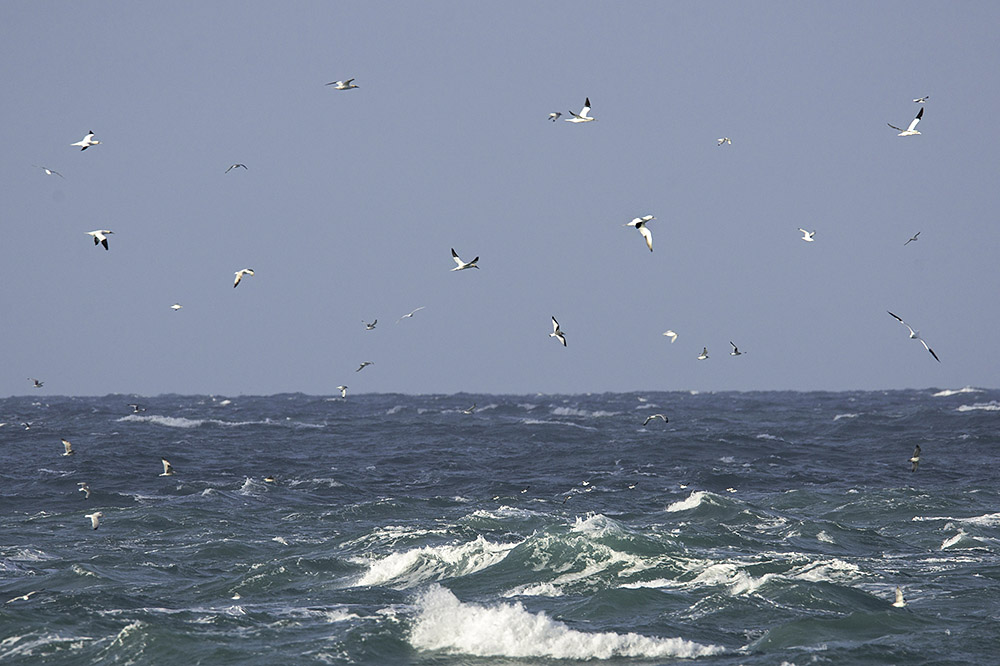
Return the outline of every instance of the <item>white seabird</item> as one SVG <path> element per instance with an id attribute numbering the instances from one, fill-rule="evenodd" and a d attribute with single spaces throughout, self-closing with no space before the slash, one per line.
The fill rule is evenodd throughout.
<path id="1" fill-rule="evenodd" d="M 325 84 L 328 86 L 334 86 L 334 89 L 339 90 L 346 90 L 358 88 L 360 87 L 351 83 L 356 79 L 352 78 L 344 81 L 336 81 Z"/>
<path id="2" fill-rule="evenodd" d="M 52 170 L 44 166 L 32 165 L 41 169 L 47 175 L 56 175 L 62 178 L 65 178 L 62 174 L 54 170 Z"/>
<path id="3" fill-rule="evenodd" d="M 940 360 L 935 353 L 920 336 L 918 330 L 917 332 L 898 316 L 892 313 L 887 311 L 890 315 L 909 329 L 909 338 L 919 340 L 928 352 L 940 363 Z"/>
<path id="4" fill-rule="evenodd" d="M 404 315 L 398 319 L 396 323 L 399 323 L 403 319 L 408 318 L 412 318 L 416 312 L 421 311 L 419 310 L 425 309 L 426 306 L 420 306 L 409 313 Z"/>
<path id="5" fill-rule="evenodd" d="M 139 404 L 132 403 L 132 404 L 127 405 L 133 409 L 133 414 L 137 414 L 146 411 L 144 407 Z"/>
<path id="6" fill-rule="evenodd" d="M 108 230 L 93 230 L 95 231 L 86 232 L 87 235 L 91 235 L 93 237 L 95 245 L 102 244 L 107 251 L 109 249 L 107 235 L 113 234 L 115 232 Z"/>
<path id="7" fill-rule="evenodd" d="M 730 355 L 735 356 L 742 355 L 743 352 L 740 352 L 737 346 L 731 341 L 730 342 L 731 346 L 732 344 L 733 350 L 730 354 Z"/>
<path id="8" fill-rule="evenodd" d="M 811 232 L 801 228 L 797 229 L 803 234 L 802 240 L 808 242 L 814 242 L 814 237 L 816 233 L 815 230 Z"/>
<path id="9" fill-rule="evenodd" d="M 365 361 L 360 364 L 360 365 L 356 372 L 360 372 L 362 370 L 366 367 L 374 364 L 373 362 Z"/>
<path id="10" fill-rule="evenodd" d="M 170 462 L 165 459 L 161 458 L 161 462 L 163 466 L 163 472 L 158 476 L 170 476 L 174 475 L 174 471 L 172 466 Z"/>
<path id="11" fill-rule="evenodd" d="M 665 415 L 657 413 L 659 414 L 654 414 L 647 417 L 643 423 L 644 428 L 652 420 L 656 419 L 660 419 L 664 421 L 664 423 L 668 423 L 669 421 Z"/>
<path id="12" fill-rule="evenodd" d="M 362 323 L 365 325 L 365 329 L 369 331 L 374 330 L 377 324 L 377 317 L 373 322 L 369 323 L 364 322 L 362 319 Z"/>
<path id="13" fill-rule="evenodd" d="M 732 143 L 731 139 L 728 137 L 723 137 L 716 140 L 718 141 L 717 146 L 721 146 L 725 144 L 727 144 L 731 145 Z"/>
<path id="14" fill-rule="evenodd" d="M 671 338 L 671 343 L 675 342 L 678 336 L 678 334 L 672 330 L 667 330 L 667 331 L 663 333 L 663 335 Z"/>
<path id="15" fill-rule="evenodd" d="M 564 334 L 561 330 L 559 324 L 553 315 L 552 318 L 553 332 L 548 335 L 557 339 L 562 343 L 564 347 L 568 345 Z"/>
<path id="16" fill-rule="evenodd" d="M 247 166 L 241 163 L 235 163 L 228 167 L 226 171 L 223 173 L 227 173 L 232 170 L 236 168 L 242 168 L 247 171 Z"/>
<path id="17" fill-rule="evenodd" d="M 88 483 L 84 482 L 78 482 L 79 487 L 77 491 L 85 493 L 85 499 L 89 499 L 91 492 Z"/>
<path id="18" fill-rule="evenodd" d="M 905 131 L 900 128 L 887 123 L 890 127 L 899 131 L 898 136 L 905 136 L 920 135 L 919 131 L 915 130 L 916 126 L 921 119 L 924 111 L 924 107 L 921 108 L 909 125 Z"/>
<path id="19" fill-rule="evenodd" d="M 568 112 L 574 117 L 565 119 L 566 122 L 579 123 L 589 122 L 597 119 L 589 116 L 589 113 L 591 109 L 591 105 L 588 96 L 585 101 L 585 104 L 579 114 L 576 113 L 571 110 Z"/>
<path id="20" fill-rule="evenodd" d="M 895 591 L 895 599 L 891 606 L 899 608 L 905 607 L 906 603 L 903 594 L 902 590 L 900 586 L 896 586 Z"/>
<path id="21" fill-rule="evenodd" d="M 929 100 L 929 95 L 921 97 L 912 100 L 914 103 L 918 103 L 921 104 L 925 103 L 928 98 Z"/>
<path id="22" fill-rule="evenodd" d="M 904 246 L 905 246 L 911 242 L 919 240 L 917 239 L 921 232 L 918 231 L 918 232 L 908 239 L 904 244 Z"/>
<path id="23" fill-rule="evenodd" d="M 336 387 L 337 389 L 341 391 L 342 398 L 346 398 L 346 393 L 348 388 L 349 387 L 345 385 L 341 385 Z"/>
<path id="24" fill-rule="evenodd" d="M 636 228 L 644 238 L 648 248 L 652 252 L 652 236 L 650 231 L 645 225 L 656 217 L 647 214 L 643 216 L 635 218 L 622 226 L 630 226 Z"/>
<path id="25" fill-rule="evenodd" d="M 172 305 L 171 304 L 170 308 L 175 311 L 176 311 L 183 308 L 182 304 L 176 303 Z"/>
<path id="26" fill-rule="evenodd" d="M 238 286 L 245 275 L 254 276 L 254 270 L 249 268 L 245 268 L 235 272 L 234 288 Z"/>
<path id="27" fill-rule="evenodd" d="M 44 386 L 44 382 L 40 380 L 33 378 L 28 378 L 28 380 L 33 382 L 33 387 L 36 388 L 41 388 Z"/>
<path id="28" fill-rule="evenodd" d="M 560 112 L 553 112 L 549 113 L 548 118 L 550 121 L 554 122 L 563 114 Z"/>
<path id="29" fill-rule="evenodd" d="M 463 262 L 457 254 L 455 250 L 452 247 L 451 253 L 457 266 L 450 271 L 458 271 L 470 268 L 474 268 L 478 269 L 477 263 L 479 259 L 478 255 L 471 261 L 467 262 Z"/>
<path id="30" fill-rule="evenodd" d="M 103 517 L 103 513 L 99 511 L 91 514 L 85 514 L 85 517 L 90 519 L 92 524 L 92 529 L 97 530 L 100 522 L 100 518 Z"/>
<path id="31" fill-rule="evenodd" d="M 94 140 L 94 134 L 91 130 L 83 139 L 77 142 L 72 143 L 69 145 L 76 146 L 80 146 L 81 150 L 85 150 L 90 147 L 96 145 L 100 144 L 102 142 Z"/>
<path id="32" fill-rule="evenodd" d="M 912 465 L 911 472 L 915 472 L 917 470 L 920 460 L 921 450 L 919 445 L 916 445 L 912 455 L 909 461 Z"/>
<path id="33" fill-rule="evenodd" d="M 709 358 L 708 352 L 707 351 L 707 347 L 703 347 L 703 351 L 697 358 L 697 360 L 704 360 Z"/>
<path id="34" fill-rule="evenodd" d="M 75 453 L 70 442 L 65 439 L 61 439 L 61 441 L 64 446 L 64 451 L 63 456 L 69 456 Z"/>
<path id="35" fill-rule="evenodd" d="M 4 603 L 9 604 L 18 601 L 27 601 L 33 595 L 38 593 L 40 591 L 36 590 L 35 591 L 31 591 L 23 595 L 12 598 Z"/>
<path id="36" fill-rule="evenodd" d="M 464 410 L 463 409 L 463 414 L 469 415 L 473 414 L 476 408 L 476 404 L 475 402 L 472 406 Z"/>

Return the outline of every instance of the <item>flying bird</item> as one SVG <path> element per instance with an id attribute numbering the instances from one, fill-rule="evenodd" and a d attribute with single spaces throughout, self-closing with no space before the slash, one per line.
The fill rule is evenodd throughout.
<path id="1" fill-rule="evenodd" d="M 552 318 L 553 332 L 548 335 L 557 339 L 562 343 L 564 347 L 568 345 L 564 334 L 561 330 L 559 324 L 553 315 Z"/>
<path id="2" fill-rule="evenodd" d="M 352 89 L 360 87 L 351 83 L 356 79 L 352 78 L 344 81 L 338 81 L 332 82 L 325 84 L 328 86 L 334 86 L 334 89 L 339 90 L 347 90 Z"/>
<path id="3" fill-rule="evenodd" d="M 663 333 L 663 335 L 671 338 L 671 343 L 675 342 L 678 336 L 678 334 L 672 330 L 667 330 L 667 331 Z"/>
<path id="4" fill-rule="evenodd" d="M 90 519 L 92 524 L 92 529 L 97 530 L 100 522 L 100 518 L 103 517 L 103 513 L 99 511 L 91 514 L 85 514 L 84 518 L 85 517 Z"/>
<path id="5" fill-rule="evenodd" d="M 94 134 L 91 130 L 83 139 L 69 145 L 76 146 L 80 146 L 81 150 L 85 150 L 90 147 L 96 145 L 100 144 L 102 142 L 94 140 Z"/>
<path id="6" fill-rule="evenodd" d="M 40 380 L 32 378 L 28 378 L 28 380 L 33 382 L 33 387 L 36 388 L 42 388 L 44 384 L 44 382 Z"/>
<path id="7" fill-rule="evenodd" d="M 703 347 L 703 351 L 697 358 L 697 360 L 704 360 L 709 358 L 708 352 L 707 351 L 707 347 Z"/>
<path id="8" fill-rule="evenodd" d="M 86 232 L 87 235 L 92 235 L 95 245 L 100 244 L 104 246 L 105 250 L 109 250 L 107 235 L 113 234 L 115 232 L 108 230 L 93 230 L 95 231 Z"/>
<path id="9" fill-rule="evenodd" d="M 570 110 L 569 113 L 574 117 L 565 119 L 566 122 L 577 123 L 582 123 L 596 120 L 595 118 L 588 116 L 591 109 L 591 105 L 588 96 L 580 113 L 578 114 Z"/>
<path id="10" fill-rule="evenodd" d="M 920 460 L 921 450 L 919 445 L 916 445 L 912 455 L 909 461 L 912 465 L 911 472 L 915 472 L 917 470 Z"/>
<path id="11" fill-rule="evenodd" d="M 735 356 L 742 355 L 743 352 L 740 352 L 737 346 L 731 341 L 730 342 L 731 346 L 732 344 L 733 350 L 730 354 L 730 355 Z"/>
<path id="12" fill-rule="evenodd" d="M 249 268 L 245 268 L 235 272 L 234 288 L 238 286 L 245 275 L 254 276 L 254 270 Z"/>
<path id="13" fill-rule="evenodd" d="M 928 352 L 940 363 L 940 360 L 935 353 L 920 336 L 918 330 L 917 332 L 898 316 L 888 311 L 889 314 L 903 325 L 906 326 L 909 331 L 909 338 L 912 339 L 919 340 Z"/>
<path id="14" fill-rule="evenodd" d="M 476 403 L 475 403 L 470 407 L 468 408 L 463 410 L 463 414 L 469 415 L 473 414 L 476 408 Z"/>
<path id="15" fill-rule="evenodd" d="M 161 462 L 163 466 L 163 472 L 158 476 L 170 476 L 174 475 L 174 470 L 171 463 L 165 459 L 161 458 Z"/>
<path id="16" fill-rule="evenodd" d="M 84 482 L 78 482 L 79 487 L 77 491 L 85 493 L 85 499 L 89 499 L 91 492 L 88 483 Z"/>
<path id="17" fill-rule="evenodd" d="M 549 113 L 548 118 L 550 121 L 554 122 L 563 114 L 560 112 L 553 112 Z"/>
<path id="18" fill-rule="evenodd" d="M 360 366 L 356 371 L 356 372 L 360 372 L 362 370 L 366 367 L 374 364 L 373 362 L 365 361 L 360 364 Z"/>
<path id="19" fill-rule="evenodd" d="M 479 259 L 478 255 L 471 262 L 463 262 L 452 247 L 451 253 L 457 266 L 450 271 L 458 271 L 470 268 L 474 268 L 478 269 L 477 263 Z"/>
<path id="20" fill-rule="evenodd" d="M 918 231 L 918 232 L 908 239 L 904 244 L 904 246 L 905 246 L 911 242 L 919 240 L 917 239 L 921 232 Z"/>
<path id="21" fill-rule="evenodd" d="M 641 217 L 637 217 L 622 226 L 630 226 L 637 229 L 645 240 L 646 244 L 650 251 L 652 251 L 652 236 L 650 231 L 645 225 L 656 217 L 647 214 Z"/>
<path id="22" fill-rule="evenodd" d="M 138 404 L 132 404 L 127 405 L 133 409 L 133 414 L 141 413 L 142 412 L 146 411 L 145 407 L 142 406 Z"/>
<path id="23" fill-rule="evenodd" d="M 43 166 L 35 165 L 31 165 L 44 171 L 45 175 L 55 175 L 64 178 L 62 174 L 56 171 Z"/>
<path id="24" fill-rule="evenodd" d="M 361 322 L 365 325 L 365 329 L 369 331 L 374 330 L 377 324 L 377 320 L 376 318 L 373 322 L 369 323 L 364 322 L 364 320 Z"/>
<path id="25" fill-rule="evenodd" d="M 905 131 L 900 128 L 887 123 L 890 127 L 899 131 L 898 136 L 905 136 L 920 135 L 919 131 L 915 130 L 916 126 L 921 119 L 924 111 L 924 107 L 921 108 L 909 125 Z"/>
<path id="26" fill-rule="evenodd" d="M 341 385 L 336 387 L 337 389 L 341 391 L 342 398 L 346 398 L 346 393 L 348 388 L 349 387 L 345 385 Z"/>
<path id="27" fill-rule="evenodd" d="M 725 144 L 727 144 L 731 145 L 732 143 L 731 139 L 727 137 L 723 137 L 716 140 L 718 141 L 717 146 L 721 146 Z"/>
<path id="28" fill-rule="evenodd" d="M 247 166 L 241 163 L 236 163 L 228 167 L 224 173 L 227 173 L 232 170 L 238 168 L 242 168 L 247 171 Z"/>
<path id="29" fill-rule="evenodd" d="M 797 229 L 803 234 L 802 240 L 808 242 L 814 242 L 814 237 L 816 233 L 815 230 L 811 232 L 801 228 Z"/>
<path id="30" fill-rule="evenodd" d="M 928 98 L 929 100 L 929 94 L 928 96 L 927 96 L 920 97 L 912 100 L 914 101 L 912 102 L 921 104 L 925 103 Z"/>
<path id="31" fill-rule="evenodd" d="M 904 599 L 903 593 L 900 586 L 896 586 L 895 591 L 895 598 L 892 606 L 899 608 L 905 607 L 906 603 Z"/>
<path id="32" fill-rule="evenodd" d="M 421 311 L 419 310 L 425 309 L 426 306 L 420 306 L 409 313 L 404 315 L 398 319 L 396 323 L 399 323 L 403 319 L 408 318 L 412 318 L 416 312 Z"/>
<path id="33" fill-rule="evenodd" d="M 665 415 L 661 414 L 654 414 L 647 417 L 643 423 L 644 428 L 652 420 L 656 419 L 660 419 L 664 421 L 664 423 L 668 423 L 669 421 Z"/>
<path id="34" fill-rule="evenodd" d="M 171 304 L 170 308 L 175 311 L 179 311 L 178 310 L 183 308 L 182 304 L 176 303 L 172 305 Z"/>
<path id="35" fill-rule="evenodd" d="M 9 604 L 18 601 L 27 601 L 33 595 L 38 593 L 40 591 L 36 590 L 35 591 L 31 591 L 23 595 L 18 596 L 10 599 L 4 603 Z"/>
<path id="36" fill-rule="evenodd" d="M 74 455 L 75 451 L 74 451 L 70 442 L 65 439 L 61 439 L 61 441 L 64 446 L 64 451 L 63 456 L 67 456 Z"/>

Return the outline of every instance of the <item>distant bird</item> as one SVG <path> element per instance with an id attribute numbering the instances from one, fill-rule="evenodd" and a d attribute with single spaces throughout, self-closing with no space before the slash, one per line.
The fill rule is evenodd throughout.
<path id="1" fill-rule="evenodd" d="M 83 139 L 69 145 L 76 146 L 80 146 L 81 150 L 85 150 L 90 147 L 96 145 L 100 144 L 102 142 L 94 140 L 94 134 L 91 130 Z"/>
<path id="2" fill-rule="evenodd" d="M 904 244 L 904 246 L 905 246 L 911 242 L 919 240 L 917 239 L 921 232 L 918 231 L 918 232 L 908 239 Z"/>
<path id="3" fill-rule="evenodd" d="M 360 372 L 362 370 L 366 367 L 374 364 L 373 362 L 365 361 L 360 364 L 360 365 L 356 372 Z"/>
<path id="4" fill-rule="evenodd" d="M 28 378 L 28 380 L 33 382 L 33 387 L 37 389 L 37 388 L 41 388 L 44 386 L 44 382 L 40 380 L 33 378 Z"/>
<path id="5" fill-rule="evenodd" d="M 93 230 L 95 231 L 86 232 L 87 235 L 91 235 L 93 238 L 95 246 L 100 243 L 104 246 L 105 250 L 109 249 L 107 236 L 112 234 L 115 232 L 108 230 Z"/>
<path id="6" fill-rule="evenodd" d="M 816 233 L 815 230 L 811 232 L 801 228 L 797 229 L 803 234 L 802 240 L 808 242 L 814 242 L 814 237 Z"/>
<path id="7" fill-rule="evenodd" d="M 909 461 L 912 465 L 911 472 L 915 472 L 917 470 L 920 460 L 921 450 L 919 445 L 916 445 L 912 455 Z"/>
<path id="8" fill-rule="evenodd" d="M 228 167 L 224 173 L 228 173 L 230 171 L 237 168 L 243 168 L 244 170 L 248 170 L 246 166 L 247 165 L 245 165 L 241 163 L 236 163 Z"/>
<path id="9" fill-rule="evenodd" d="M 731 346 L 732 344 L 733 350 L 730 354 L 730 355 L 735 356 L 742 355 L 743 352 L 740 352 L 737 346 L 731 341 L 730 342 Z"/>
<path id="10" fill-rule="evenodd" d="M 641 217 L 637 217 L 622 226 L 630 226 L 636 228 L 640 233 L 644 239 L 650 251 L 652 251 L 652 236 L 650 231 L 645 225 L 656 217 L 647 214 Z"/>
<path id="11" fill-rule="evenodd" d="M 909 125 L 905 131 L 900 128 L 887 123 L 890 127 L 899 131 L 898 136 L 905 136 L 920 135 L 919 131 L 915 130 L 916 126 L 921 119 L 924 111 L 924 107 L 921 108 Z"/>
<path id="12" fill-rule="evenodd" d="M 183 308 L 182 304 L 176 303 L 172 305 L 171 304 L 170 308 L 175 311 L 179 311 L 178 310 Z"/>
<path id="13" fill-rule="evenodd" d="M 37 589 L 36 591 L 32 591 L 22 595 L 12 598 L 5 602 L 7 604 L 12 603 L 18 601 L 27 601 L 33 595 L 38 593 Z"/>
<path id="14" fill-rule="evenodd" d="M 339 90 L 347 90 L 352 89 L 360 87 L 351 83 L 356 79 L 352 78 L 344 81 L 338 81 L 332 82 L 325 84 L 328 86 L 334 86 L 334 89 Z"/>
<path id="15" fill-rule="evenodd" d="M 562 343 L 564 347 L 568 345 L 564 334 L 561 330 L 559 324 L 553 315 L 552 318 L 553 332 L 548 335 L 557 339 Z"/>
<path id="16" fill-rule="evenodd" d="M 86 482 L 78 482 L 79 487 L 77 491 L 85 493 L 85 499 L 89 499 L 91 492 L 89 486 Z"/>
<path id="17" fill-rule="evenodd" d="M 399 323 L 403 319 L 408 318 L 412 318 L 416 312 L 421 311 L 419 310 L 425 309 L 426 306 L 420 306 L 409 313 L 404 315 L 398 319 L 396 323 Z"/>
<path id="18" fill-rule="evenodd" d="M 100 522 L 100 518 L 103 517 L 103 513 L 99 511 L 94 513 L 89 514 L 85 514 L 85 518 L 90 518 L 92 525 L 92 530 L 97 530 Z"/>
<path id="19" fill-rule="evenodd" d="M 902 608 L 906 605 L 901 587 L 896 585 L 895 592 L 895 599 L 892 605 L 893 607 Z"/>
<path id="20" fill-rule="evenodd" d="M 63 456 L 67 456 L 74 455 L 75 451 L 74 451 L 70 442 L 65 439 L 61 439 L 61 441 L 64 446 L 64 451 Z"/>
<path id="21" fill-rule="evenodd" d="M 631 490 L 637 487 L 637 482 L 632 482 L 627 485 L 627 488 Z"/>
<path id="22" fill-rule="evenodd" d="M 478 256 L 468 262 L 463 262 L 455 251 L 452 247 L 451 253 L 457 266 L 450 271 L 459 271 L 471 268 L 480 268 L 476 265 L 479 259 Z"/>
<path id="23" fill-rule="evenodd" d="M 44 171 L 45 175 L 55 175 L 64 178 L 62 174 L 56 171 L 43 166 L 35 165 L 31 165 Z"/>
<path id="24" fill-rule="evenodd" d="M 889 314 L 903 325 L 906 326 L 909 331 L 909 338 L 912 339 L 919 340 L 928 352 L 940 363 L 940 360 L 935 353 L 920 336 L 918 330 L 917 332 L 898 316 L 888 311 Z"/>
<path id="25" fill-rule="evenodd" d="M 235 272 L 234 288 L 238 286 L 245 275 L 254 276 L 254 270 L 249 268 L 245 268 Z"/>
<path id="26" fill-rule="evenodd" d="M 158 476 L 170 476 L 174 475 L 174 470 L 171 463 L 165 459 L 161 458 L 161 462 L 163 466 L 163 472 Z"/>
<path id="27" fill-rule="evenodd" d="M 667 331 L 663 333 L 663 335 L 671 338 L 671 343 L 675 342 L 678 336 L 678 334 L 672 330 L 667 330 Z"/>
<path id="28" fill-rule="evenodd" d="M 376 318 L 373 322 L 369 323 L 367 323 L 362 320 L 362 322 L 365 326 L 366 330 L 371 331 L 369 330 L 374 330 L 377 324 L 377 320 Z"/>
<path id="29" fill-rule="evenodd" d="M 569 113 L 574 117 L 565 119 L 566 122 L 577 123 L 582 123 L 597 120 L 594 118 L 589 116 L 591 105 L 588 96 L 580 113 L 578 114 L 570 110 Z"/>
<path id="30" fill-rule="evenodd" d="M 275 477 L 269 475 L 269 476 L 265 477 L 264 480 L 267 483 L 274 483 L 275 481 Z M 239 598 L 239 597 L 238 593 L 234 598 Z"/>
<path id="31" fill-rule="evenodd" d="M 127 405 L 133 409 L 133 414 L 135 414 L 146 411 L 145 407 L 142 406 L 138 404 L 132 404 Z"/>
<path id="32" fill-rule="evenodd" d="M 732 143 L 730 138 L 726 137 L 722 137 L 717 140 L 718 141 L 717 146 L 721 146 L 725 144 L 727 144 L 731 145 Z"/>
<path id="33" fill-rule="evenodd" d="M 913 100 L 914 103 L 918 103 L 922 104 L 926 102 L 927 99 L 929 99 L 929 95 L 925 96 L 914 99 Z"/>
<path id="34" fill-rule="evenodd" d="M 697 358 L 697 360 L 704 360 L 709 358 L 708 352 L 707 351 L 707 347 L 703 347 L 703 351 Z"/>
<path id="35" fill-rule="evenodd" d="M 554 122 L 563 114 L 560 112 L 550 112 L 552 113 L 548 114 L 548 119 L 553 122 Z"/>
<path id="36" fill-rule="evenodd" d="M 669 421 L 665 415 L 661 414 L 654 414 L 647 417 L 643 423 L 643 427 L 647 426 L 650 421 L 656 419 L 660 419 L 664 421 L 664 423 L 668 423 Z"/>
<path id="37" fill-rule="evenodd" d="M 473 414 L 476 408 L 476 404 L 475 402 L 472 406 L 464 410 L 463 409 L 463 414 L 469 415 Z"/>
<path id="38" fill-rule="evenodd" d="M 336 387 L 337 389 L 341 391 L 342 398 L 346 398 L 346 393 L 348 388 L 349 387 L 345 385 L 341 385 Z"/>

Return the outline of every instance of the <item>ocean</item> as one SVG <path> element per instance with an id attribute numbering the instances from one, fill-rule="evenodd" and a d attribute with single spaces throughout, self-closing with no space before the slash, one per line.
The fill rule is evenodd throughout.
<path id="1" fill-rule="evenodd" d="M 966 388 L 868 392 L 648 392 L 576 395 L 341 395 L 52 397 L 40 393 L 0 400 L 0 664 L 268 665 L 279 664 L 461 665 L 668 664 L 684 661 L 707 665 L 904 664 L 1000 664 L 1000 391 Z M 922 448 L 916 472 L 909 461 L 916 444 Z M 161 458 L 170 461 L 175 474 L 165 477 Z M 65 455 L 61 438 L 71 441 L 74 455 Z M 897 586 L 906 606 L 892 606 Z M 102 513 L 96 531 L 87 515 Z"/>

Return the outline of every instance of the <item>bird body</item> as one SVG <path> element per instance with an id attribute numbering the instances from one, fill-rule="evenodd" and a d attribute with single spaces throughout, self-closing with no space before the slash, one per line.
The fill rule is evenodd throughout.
<path id="1" fill-rule="evenodd" d="M 346 398 L 346 393 L 348 388 L 349 387 L 345 385 L 341 385 L 336 387 L 337 389 L 341 391 L 342 398 Z"/>
<path id="2" fill-rule="evenodd" d="M 64 446 L 64 451 L 63 456 L 67 456 L 74 455 L 75 451 L 74 451 L 70 442 L 65 439 L 60 440 Z"/>
<path id="3" fill-rule="evenodd" d="M 731 340 L 730 343 L 733 348 L 733 351 L 729 353 L 732 356 L 738 356 L 744 354 L 738 348 Z"/>
<path id="4" fill-rule="evenodd" d="M 707 351 L 707 347 L 703 347 L 703 351 L 697 358 L 697 360 L 705 360 L 709 358 L 708 352 Z"/>
<path id="5" fill-rule="evenodd" d="M 895 598 L 892 606 L 898 608 L 902 608 L 906 605 L 902 591 L 900 586 L 896 586 L 895 591 Z"/>
<path id="6" fill-rule="evenodd" d="M 182 304 L 176 303 L 171 306 L 170 306 L 172 310 L 177 311 L 183 308 Z"/>
<path id="7" fill-rule="evenodd" d="M 254 270 L 249 268 L 245 268 L 235 272 L 234 288 L 238 286 L 245 275 L 254 276 Z"/>
<path id="8" fill-rule="evenodd" d="M 731 139 L 727 137 L 723 137 L 716 140 L 718 141 L 717 146 L 721 146 L 725 144 L 727 144 L 731 145 L 732 143 Z"/>
<path id="9" fill-rule="evenodd" d="M 663 333 L 663 335 L 671 338 L 671 343 L 675 342 L 678 336 L 678 334 L 672 330 L 667 330 L 667 331 Z"/>
<path id="10" fill-rule="evenodd" d="M 552 112 L 548 115 L 548 119 L 553 122 L 554 122 L 563 114 L 560 112 Z"/>
<path id="11" fill-rule="evenodd" d="M 99 511 L 94 513 L 89 514 L 85 514 L 85 517 L 90 519 L 92 524 L 92 529 L 97 530 L 99 526 L 100 522 L 100 518 L 103 517 L 103 513 Z"/>
<path id="12" fill-rule="evenodd" d="M 170 462 L 165 459 L 161 458 L 161 462 L 163 466 L 163 472 L 158 476 L 170 476 L 174 475 L 174 470 Z"/>
<path id="13" fill-rule="evenodd" d="M 325 84 L 328 86 L 334 86 L 334 89 L 339 90 L 347 90 L 352 89 L 359 88 L 359 86 L 353 84 L 354 78 L 343 81 L 336 81 Z"/>
<path id="14" fill-rule="evenodd" d="M 919 445 L 916 445 L 912 455 L 909 461 L 912 465 L 911 472 L 915 472 L 917 470 L 920 460 L 921 453 L 921 449 Z"/>
<path id="15" fill-rule="evenodd" d="M 816 233 L 815 230 L 811 232 L 801 228 L 797 229 L 803 234 L 802 240 L 808 242 L 814 242 L 814 237 Z"/>
<path id="16" fill-rule="evenodd" d="M 69 145 L 76 146 L 81 146 L 81 151 L 95 145 L 98 145 L 102 142 L 94 140 L 94 134 L 91 130 L 83 139 L 77 142 L 72 143 Z"/>
<path id="17" fill-rule="evenodd" d="M 634 219 L 624 225 L 636 228 L 640 233 L 644 239 L 650 251 L 652 252 L 652 234 L 646 226 L 647 223 L 656 218 L 652 215 L 647 214 L 643 216 L 634 218 Z"/>
<path id="18" fill-rule="evenodd" d="M 242 168 L 247 171 L 247 166 L 241 163 L 235 163 L 230 166 L 226 169 L 225 173 L 227 173 L 232 170 L 238 168 Z"/>
<path id="19" fill-rule="evenodd" d="M 93 230 L 95 231 L 86 232 L 87 235 L 92 235 L 95 245 L 100 244 L 107 250 L 109 249 L 107 236 L 112 234 L 115 232 L 108 230 Z"/>
<path id="20" fill-rule="evenodd" d="M 651 420 L 660 419 L 664 421 L 664 423 L 668 423 L 669 419 L 665 415 L 661 414 L 654 414 L 647 417 L 643 423 L 644 428 Z"/>

